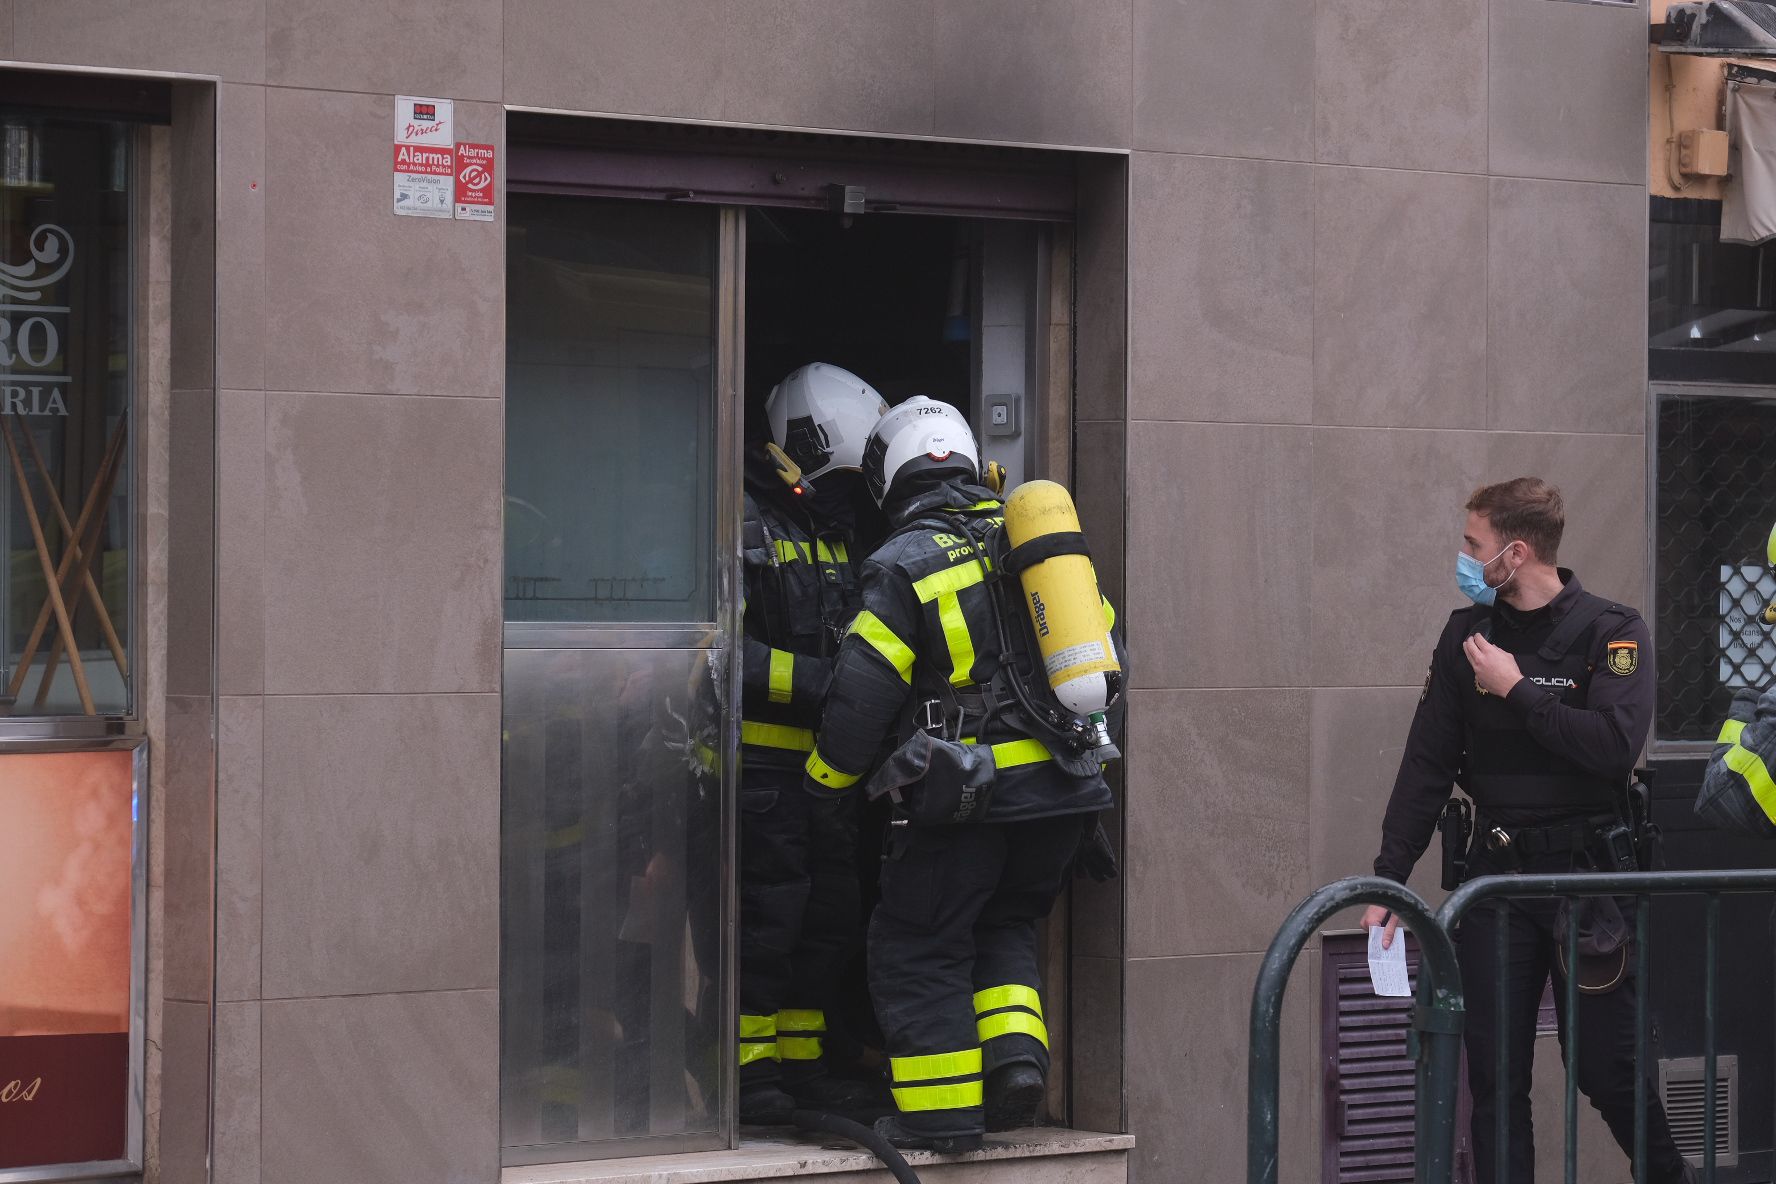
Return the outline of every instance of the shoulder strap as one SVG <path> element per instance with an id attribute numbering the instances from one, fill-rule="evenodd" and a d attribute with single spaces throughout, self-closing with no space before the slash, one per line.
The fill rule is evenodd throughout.
<path id="1" fill-rule="evenodd" d="M 1612 611 L 1622 611 L 1622 606 L 1601 597 L 1584 593 L 1580 601 L 1562 619 L 1538 651 L 1543 660 L 1556 661 L 1564 658 L 1582 637 L 1588 636 L 1591 628 L 1599 618 Z"/>

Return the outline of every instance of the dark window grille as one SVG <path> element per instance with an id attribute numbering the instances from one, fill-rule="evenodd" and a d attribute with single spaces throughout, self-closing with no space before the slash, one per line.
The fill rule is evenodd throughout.
<path id="1" fill-rule="evenodd" d="M 1776 508 L 1772 446 L 1776 446 L 1776 397 L 1669 393 L 1657 397 L 1655 573 L 1655 627 L 1658 691 L 1656 739 L 1667 741 L 1713 741 L 1735 688 L 1767 686 L 1776 667 L 1776 639 L 1757 619 L 1776 588 L 1764 554 Z"/>

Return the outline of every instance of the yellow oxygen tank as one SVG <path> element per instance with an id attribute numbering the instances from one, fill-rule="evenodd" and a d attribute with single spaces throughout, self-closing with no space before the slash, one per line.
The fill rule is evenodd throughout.
<path id="1" fill-rule="evenodd" d="M 1086 553 L 1054 553 L 1022 569 L 1019 574 L 1026 608 L 1034 626 L 1048 682 L 1060 704 L 1080 717 L 1100 716 L 1118 698 L 1121 687 L 1121 672 L 1093 565 Z M 1008 539 L 1013 549 L 1046 535 L 1080 533 L 1074 502 L 1062 485 L 1045 479 L 1021 483 L 1005 503 L 1004 514 Z"/>

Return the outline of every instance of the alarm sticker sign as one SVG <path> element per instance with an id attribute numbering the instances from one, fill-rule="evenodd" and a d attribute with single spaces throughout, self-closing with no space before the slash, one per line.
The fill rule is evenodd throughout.
<path id="1" fill-rule="evenodd" d="M 394 212 L 399 215 L 447 218 L 452 216 L 454 161 L 453 101 L 400 96 L 396 99 L 393 167 L 394 183 Z"/>
<path id="2" fill-rule="evenodd" d="M 455 181 L 455 217 L 460 220 L 493 221 L 495 214 L 495 148 L 492 144 L 456 143 L 454 159 Z"/>

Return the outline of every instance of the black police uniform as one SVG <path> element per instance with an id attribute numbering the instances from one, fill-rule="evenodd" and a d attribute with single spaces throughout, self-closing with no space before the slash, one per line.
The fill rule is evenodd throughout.
<path id="1" fill-rule="evenodd" d="M 1468 874 L 1591 870 L 1609 867 L 1600 832 L 1619 818 L 1626 787 L 1650 726 L 1654 702 L 1648 631 L 1638 612 L 1585 593 L 1570 571 L 1559 570 L 1565 588 L 1546 606 L 1527 613 L 1503 604 L 1457 609 L 1439 639 L 1385 817 L 1376 873 L 1403 883 L 1431 838 L 1452 785 L 1460 785 L 1475 802 L 1476 818 Z M 1512 1184 L 1530 1184 L 1535 1174 L 1530 1095 L 1538 1007 L 1550 973 L 1561 999 L 1565 980 L 1556 958 L 1553 900 L 1519 900 L 1503 910 L 1485 904 L 1466 916 L 1456 937 L 1467 1002 L 1466 1039 L 1477 1181 L 1496 1179 L 1496 1042 L 1508 1045 L 1509 1174 Z M 1619 986 L 1605 993 L 1579 995 L 1577 1082 L 1626 1152 L 1633 1147 L 1635 983 L 1631 958 Z M 1480 689 L 1462 643 L 1476 631 L 1516 658 L 1524 678 L 1502 699 Z M 1646 1123 L 1650 1181 L 1681 1181 L 1685 1170 L 1655 1090 L 1649 1090 Z M 1508 966 L 1501 979 L 1497 964 L 1497 926 L 1507 929 Z M 1497 1031 L 1498 990 L 1506 992 L 1506 1029 Z M 1560 1042 L 1570 1056 L 1562 1007 Z"/>
<path id="2" fill-rule="evenodd" d="M 1099 811 L 1112 805 L 1111 793 L 1094 763 L 1088 776 L 1058 766 L 1048 744 L 1010 714 L 988 711 L 986 690 L 1004 652 L 983 558 L 989 535 L 1003 527 L 1002 503 L 983 487 L 948 483 L 917 485 L 886 504 L 893 532 L 862 566 L 863 605 L 840 649 L 815 752 L 808 762 L 811 791 L 832 796 L 855 785 L 872 769 L 885 738 L 910 736 L 915 720 L 942 716 L 951 738 L 991 747 L 997 771 L 984 820 L 953 825 L 893 825 L 881 873 L 881 899 L 868 928 L 870 990 L 889 1051 L 894 1096 L 903 1130 L 931 1138 L 977 1137 L 985 1126 L 983 1082 L 1000 1066 L 1022 1062 L 1046 1072 L 1048 1059 L 1034 927 L 1050 910 Z"/>
<path id="3" fill-rule="evenodd" d="M 780 1080 L 793 1092 L 822 1075 L 826 1014 L 846 965 L 862 942 L 860 892 L 855 859 L 856 803 L 804 793 L 802 765 L 812 749 L 840 635 L 861 602 L 850 551 L 854 542 L 848 502 L 835 496 L 802 501 L 756 456 L 748 469 L 743 528 L 745 595 L 743 618 L 740 829 L 740 1074 L 744 1098 L 747 1087 Z"/>

